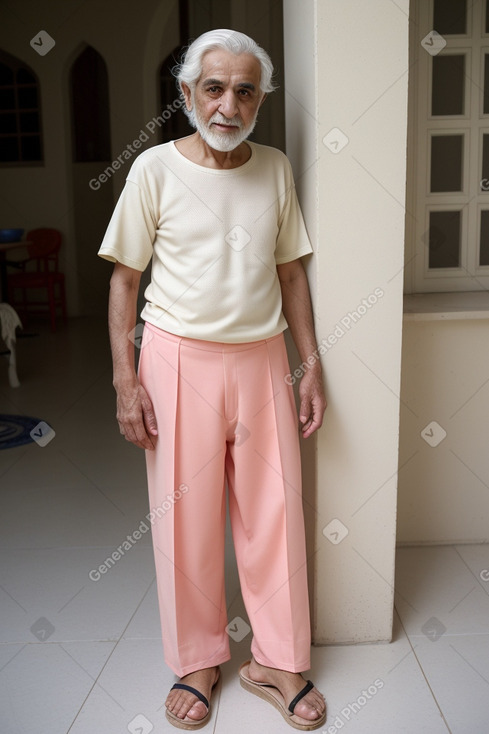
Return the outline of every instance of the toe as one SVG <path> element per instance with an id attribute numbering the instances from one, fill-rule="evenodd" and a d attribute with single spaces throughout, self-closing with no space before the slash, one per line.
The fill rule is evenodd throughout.
<path id="1" fill-rule="evenodd" d="M 298 702 L 294 709 L 294 713 L 302 718 L 312 721 L 320 717 L 325 709 L 324 700 L 315 689 L 306 695 L 302 700 Z"/>
<path id="2" fill-rule="evenodd" d="M 187 715 L 190 718 L 194 720 L 199 720 L 204 718 L 207 713 L 207 709 L 204 703 L 199 701 L 188 710 Z"/>
<path id="3" fill-rule="evenodd" d="M 294 714 L 300 717 L 311 721 L 318 718 L 320 714 L 316 708 L 306 703 L 300 702 L 294 709 Z"/>

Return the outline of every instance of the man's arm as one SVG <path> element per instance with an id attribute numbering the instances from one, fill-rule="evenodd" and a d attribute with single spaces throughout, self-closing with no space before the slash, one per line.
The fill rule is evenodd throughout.
<path id="1" fill-rule="evenodd" d="M 141 272 L 116 262 L 110 282 L 109 305 L 109 330 L 113 364 L 113 384 L 117 394 L 117 418 L 121 433 L 127 440 L 144 449 L 154 449 L 154 438 L 157 434 L 156 420 L 151 401 L 138 379 L 135 368 L 134 344 L 129 337 L 130 332 L 134 329 L 137 316 L 136 311 Z"/>
<path id="2" fill-rule="evenodd" d="M 283 311 L 302 362 L 306 362 L 308 358 L 317 350 L 317 343 L 315 334 L 309 288 L 307 278 L 301 260 L 296 260 L 277 266 L 277 271 L 281 286 Z M 322 425 L 323 415 L 327 404 L 324 392 L 321 364 L 319 358 L 307 370 L 302 377 L 299 388 L 300 404 L 299 417 L 302 424 L 302 434 L 305 439 Z"/>

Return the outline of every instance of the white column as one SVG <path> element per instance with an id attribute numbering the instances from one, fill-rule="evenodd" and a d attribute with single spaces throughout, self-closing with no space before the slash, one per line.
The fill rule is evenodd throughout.
<path id="1" fill-rule="evenodd" d="M 313 637 L 315 644 L 390 641 L 393 609 L 401 354 L 408 65 L 408 0 L 371 0 L 367 3 L 350 0 L 284 0 L 287 150 L 294 166 L 299 196 L 316 253 L 308 265 L 313 300 L 329 405 L 316 445 L 306 450 L 305 493 L 307 524 L 315 530 L 308 547 L 313 554 Z"/>

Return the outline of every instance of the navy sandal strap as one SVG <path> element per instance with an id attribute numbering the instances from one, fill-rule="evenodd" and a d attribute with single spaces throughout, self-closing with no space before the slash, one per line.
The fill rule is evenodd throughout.
<path id="1" fill-rule="evenodd" d="M 172 690 L 175 689 L 180 689 L 188 691 L 195 695 L 201 702 L 203 702 L 208 709 L 210 708 L 209 702 L 205 696 L 200 692 L 196 689 L 192 687 L 181 683 L 177 683 L 172 686 Z"/>
<path id="2" fill-rule="evenodd" d="M 288 709 L 291 714 L 294 714 L 294 709 L 298 702 L 315 686 L 309 679 L 303 689 L 299 692 L 289 705 Z"/>

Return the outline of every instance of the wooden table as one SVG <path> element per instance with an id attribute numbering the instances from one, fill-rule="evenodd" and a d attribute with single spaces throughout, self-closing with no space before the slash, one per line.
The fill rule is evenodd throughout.
<path id="1" fill-rule="evenodd" d="M 18 241 L 16 242 L 0 243 L 0 301 L 7 302 L 8 300 L 8 286 L 7 271 L 8 263 L 6 256 L 8 252 L 17 248 L 24 248 L 31 244 L 31 241 Z"/>

